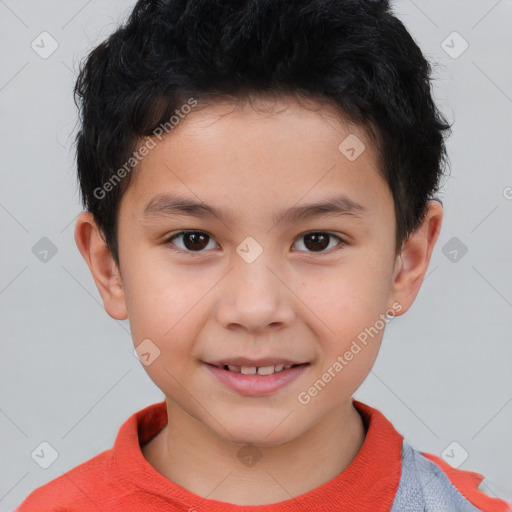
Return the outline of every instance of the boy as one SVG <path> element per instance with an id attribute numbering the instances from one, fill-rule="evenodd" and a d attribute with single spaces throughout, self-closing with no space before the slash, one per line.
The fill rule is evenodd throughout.
<path id="1" fill-rule="evenodd" d="M 430 95 L 430 66 L 385 0 L 284 1 L 139 0 L 128 22 L 90 54 L 75 86 L 83 123 L 77 139 L 78 173 L 85 210 L 76 221 L 75 239 L 112 318 L 129 319 L 134 345 L 148 375 L 165 394 L 166 400 L 137 412 L 122 425 L 113 447 L 31 493 L 17 511 L 233 511 L 237 510 L 472 511 L 506 511 L 512 507 L 477 490 L 481 475 L 451 468 L 440 458 L 414 450 L 379 411 L 352 399 L 376 359 L 386 323 L 409 309 L 419 290 L 441 229 L 443 209 L 433 195 L 438 189 L 449 126 L 437 110 Z"/>

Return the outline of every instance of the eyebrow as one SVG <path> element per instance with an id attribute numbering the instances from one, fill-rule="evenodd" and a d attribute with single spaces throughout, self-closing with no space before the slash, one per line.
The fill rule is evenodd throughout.
<path id="1" fill-rule="evenodd" d="M 233 218 L 232 212 L 221 210 L 205 203 L 195 201 L 180 195 L 159 194 L 149 201 L 143 212 L 143 218 L 162 218 L 180 216 L 190 216 L 198 218 L 204 218 L 215 217 L 226 223 L 230 222 Z M 297 221 L 329 216 L 350 216 L 356 218 L 363 218 L 368 214 L 368 209 L 342 193 L 323 201 L 296 206 L 290 208 L 273 215 L 273 220 L 275 224 L 283 222 L 292 223 Z"/>

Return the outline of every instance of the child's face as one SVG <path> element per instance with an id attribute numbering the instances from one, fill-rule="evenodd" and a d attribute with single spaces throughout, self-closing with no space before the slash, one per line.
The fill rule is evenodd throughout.
<path id="1" fill-rule="evenodd" d="M 395 293 L 394 280 L 402 265 L 395 253 L 395 223 L 393 197 L 386 183 L 378 173 L 376 152 L 362 131 L 346 127 L 334 113 L 322 116 L 286 99 L 273 113 L 256 112 L 248 105 L 241 111 L 223 103 L 191 113 L 136 166 L 134 179 L 121 201 L 118 232 L 122 291 L 105 302 L 110 315 L 123 319 L 126 306 L 135 347 L 148 338 L 161 352 L 145 369 L 173 407 L 187 414 L 218 435 L 233 442 L 269 445 L 293 440 L 338 408 L 349 407 L 351 397 L 370 371 L 380 346 L 386 312 L 397 315 L 411 305 Z M 298 370 L 294 379 L 274 391 L 236 391 L 220 380 L 207 364 L 236 357 L 281 359 L 308 364 Z M 331 213 L 309 218 L 291 218 L 275 224 L 273 216 L 310 203 L 323 202 L 342 195 L 365 208 L 345 215 Z M 163 203 L 145 213 L 146 207 L 167 196 L 178 196 L 213 207 L 225 217 L 171 213 Z M 359 157 L 351 162 L 337 146 L 352 133 L 367 145 Z M 173 243 L 167 240 L 182 230 L 201 231 L 194 237 L 178 236 Z M 317 390 L 309 390 L 330 369 Z M 252 376 L 263 381 L 269 376 Z"/>

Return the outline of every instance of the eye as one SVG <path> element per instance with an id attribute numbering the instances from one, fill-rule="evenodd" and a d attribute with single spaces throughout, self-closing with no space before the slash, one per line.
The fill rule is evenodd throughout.
<path id="1" fill-rule="evenodd" d="M 302 244 L 308 249 L 314 249 L 311 251 L 307 251 L 310 252 L 325 253 L 331 244 L 329 243 L 329 239 L 336 238 L 341 242 L 335 245 L 341 246 L 345 243 L 340 237 L 331 233 L 327 232 L 315 231 L 317 232 L 312 232 L 306 233 L 300 236 L 298 240 L 304 239 L 305 243 Z M 339 246 L 338 249 L 342 249 Z"/>
<path id="2" fill-rule="evenodd" d="M 164 242 L 167 244 L 171 244 L 178 247 L 177 252 L 199 253 L 204 251 L 202 249 L 215 248 L 208 245 L 213 242 L 213 238 L 205 232 L 192 230 L 190 231 L 182 231 L 173 235 Z M 324 253 L 336 246 L 341 246 L 345 243 L 340 237 L 332 233 L 317 231 L 306 233 L 300 236 L 298 240 L 305 239 L 304 247 L 306 247 L 307 252 L 320 253 Z M 331 247 L 332 238 L 338 239 L 339 243 Z M 176 243 L 175 240 L 182 238 L 182 246 Z"/>
<path id="3" fill-rule="evenodd" d="M 183 237 L 183 243 L 184 247 L 178 247 L 182 250 L 178 252 L 202 252 L 202 249 L 208 248 L 208 241 L 213 239 L 206 233 L 201 231 L 182 231 L 175 234 L 168 238 L 165 243 L 171 243 L 174 245 L 178 245 L 173 242 L 179 237 Z"/>

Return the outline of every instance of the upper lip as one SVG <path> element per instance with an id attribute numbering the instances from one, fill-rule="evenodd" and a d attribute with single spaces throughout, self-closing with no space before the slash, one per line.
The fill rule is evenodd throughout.
<path id="1" fill-rule="evenodd" d="M 221 360 L 215 361 L 208 363 L 219 367 L 228 366 L 261 367 L 282 365 L 286 366 L 288 365 L 305 364 L 298 361 L 289 359 L 279 358 L 273 358 L 251 359 L 240 357 L 235 358 L 226 358 Z"/>

